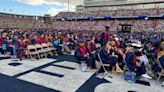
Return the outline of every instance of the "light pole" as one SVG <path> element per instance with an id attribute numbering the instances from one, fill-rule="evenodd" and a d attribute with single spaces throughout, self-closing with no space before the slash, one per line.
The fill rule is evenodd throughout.
<path id="1" fill-rule="evenodd" d="M 69 13 L 70 1 L 69 0 L 68 1 L 68 11 Z"/>

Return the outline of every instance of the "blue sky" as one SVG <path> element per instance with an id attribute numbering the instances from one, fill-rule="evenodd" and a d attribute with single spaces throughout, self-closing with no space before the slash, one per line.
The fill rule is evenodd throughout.
<path id="1" fill-rule="evenodd" d="M 60 12 L 67 11 L 68 11 L 68 7 L 67 4 L 68 0 L 4 0 L 0 0 L 0 12 L 14 13 L 18 14 L 33 15 L 40 15 L 49 14 L 53 16 L 54 15 L 55 15 Z M 70 1 L 70 5 L 69 10 L 71 11 L 75 11 L 75 7 L 78 5 L 83 5 L 83 0 L 69 0 Z M 153 1 L 151 0 L 127 0 L 128 2 L 132 1 L 133 2 L 150 1 Z M 159 0 L 154 0 L 157 1 Z"/>
<path id="2" fill-rule="evenodd" d="M 40 15 L 49 14 L 54 15 L 61 11 L 67 11 L 68 9 L 67 4 L 67 0 L 62 0 L 64 1 L 60 0 L 0 0 L 0 12 L 5 12 L 14 13 L 23 14 L 36 15 Z M 71 0 L 74 1 L 70 3 L 71 5 L 70 4 L 70 9 L 71 11 L 75 11 L 75 6 L 81 4 L 81 1 L 83 0 Z"/>

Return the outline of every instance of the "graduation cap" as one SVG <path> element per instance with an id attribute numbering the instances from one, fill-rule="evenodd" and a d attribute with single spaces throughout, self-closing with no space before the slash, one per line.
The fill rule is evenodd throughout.
<path id="1" fill-rule="evenodd" d="M 89 37 L 85 39 L 87 40 L 85 41 L 90 41 L 92 39 Z"/>
<path id="2" fill-rule="evenodd" d="M 132 43 L 131 46 L 134 47 L 138 48 L 142 48 L 142 44 L 136 43 Z"/>
<path id="3" fill-rule="evenodd" d="M 115 34 L 112 36 L 117 37 L 117 35 Z"/>
<path id="4" fill-rule="evenodd" d="M 78 41 L 78 43 L 84 43 L 85 42 L 83 38 L 80 38 Z"/>

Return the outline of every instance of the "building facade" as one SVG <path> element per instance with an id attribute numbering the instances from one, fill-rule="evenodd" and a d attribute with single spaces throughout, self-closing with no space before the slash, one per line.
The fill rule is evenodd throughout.
<path id="1" fill-rule="evenodd" d="M 76 7 L 76 12 L 79 13 L 89 12 L 102 11 L 109 11 L 113 10 L 126 9 L 143 9 L 158 8 L 164 8 L 164 0 L 84 0 L 84 5 L 80 5 Z"/>

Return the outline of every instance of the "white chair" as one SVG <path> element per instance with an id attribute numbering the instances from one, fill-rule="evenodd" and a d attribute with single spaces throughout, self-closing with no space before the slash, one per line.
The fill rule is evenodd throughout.
<path id="1" fill-rule="evenodd" d="M 30 57 L 32 60 L 34 55 L 35 56 L 36 56 L 40 59 L 39 53 L 36 51 L 36 47 L 33 45 L 28 45 L 27 48 L 27 53 Z"/>
<path id="2" fill-rule="evenodd" d="M 43 50 L 42 46 L 40 44 L 36 44 L 35 47 L 36 47 L 36 51 L 39 53 L 40 57 L 41 57 L 45 56 L 46 58 L 45 51 L 46 50 Z"/>
<path id="3" fill-rule="evenodd" d="M 51 51 L 51 56 L 53 53 L 53 51 L 56 55 L 57 53 L 56 49 L 51 42 L 48 42 L 47 44 L 48 46 Z"/>
<path id="4" fill-rule="evenodd" d="M 48 45 L 46 43 L 42 43 L 44 44 L 41 44 L 42 48 L 45 52 L 46 57 L 45 55 L 46 58 L 47 56 L 47 55 L 51 53 L 51 49 L 49 49 Z"/>

